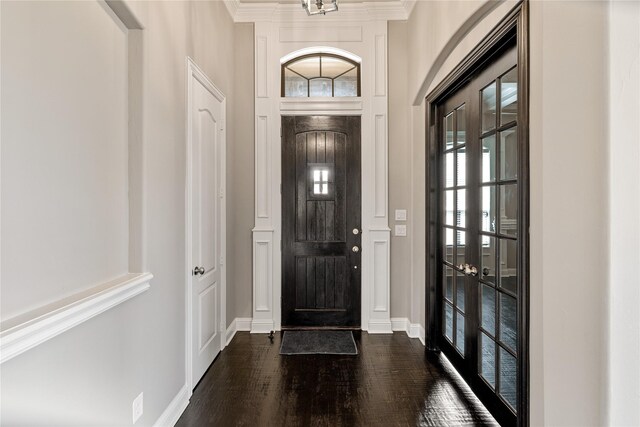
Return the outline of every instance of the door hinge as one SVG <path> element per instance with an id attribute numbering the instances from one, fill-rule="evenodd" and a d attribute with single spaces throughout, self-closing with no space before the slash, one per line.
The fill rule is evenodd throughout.
<path id="1" fill-rule="evenodd" d="M 220 256 L 220 265 L 224 265 L 224 257 L 222 256 Z"/>
<path id="2" fill-rule="evenodd" d="M 282 131 L 282 127 L 280 127 L 280 137 L 284 136 L 283 135 Z"/>
<path id="3" fill-rule="evenodd" d="M 283 247 L 283 242 L 281 238 L 280 243 L 280 250 L 282 253 Z"/>
<path id="4" fill-rule="evenodd" d="M 280 194 L 282 194 L 282 184 L 280 184 Z"/>
<path id="5" fill-rule="evenodd" d="M 220 187 L 219 192 L 219 197 L 222 199 L 224 196 L 224 188 Z"/>

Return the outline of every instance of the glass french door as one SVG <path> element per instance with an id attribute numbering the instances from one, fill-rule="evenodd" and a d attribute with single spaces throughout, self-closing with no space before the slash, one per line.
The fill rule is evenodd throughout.
<path id="1" fill-rule="evenodd" d="M 519 90 L 516 47 L 504 52 L 437 106 L 440 177 L 439 193 L 440 207 L 438 226 L 440 246 L 438 261 L 439 268 L 440 328 L 439 346 L 460 372 L 478 396 L 502 425 L 515 425 L 517 421 L 520 373 L 518 359 L 519 346 L 518 313 L 523 285 L 519 279 L 521 221 L 520 176 L 522 176 L 518 135 L 518 96 Z"/>

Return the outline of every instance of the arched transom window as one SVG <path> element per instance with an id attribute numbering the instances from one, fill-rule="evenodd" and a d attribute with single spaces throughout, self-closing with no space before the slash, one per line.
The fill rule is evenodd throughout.
<path id="1" fill-rule="evenodd" d="M 360 96 L 360 64 L 350 59 L 335 54 L 322 53 L 299 56 L 282 65 L 282 97 L 351 97 Z"/>

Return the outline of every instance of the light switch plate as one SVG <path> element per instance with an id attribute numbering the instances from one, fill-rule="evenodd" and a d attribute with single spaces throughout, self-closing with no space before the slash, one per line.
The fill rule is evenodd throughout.
<path id="1" fill-rule="evenodd" d="M 407 234 L 407 226 L 405 225 L 395 225 L 395 236 L 400 237 L 405 237 Z"/>
<path id="2" fill-rule="evenodd" d="M 395 210 L 395 220 L 398 221 L 406 221 L 407 219 L 407 210 L 403 209 L 399 209 Z"/>

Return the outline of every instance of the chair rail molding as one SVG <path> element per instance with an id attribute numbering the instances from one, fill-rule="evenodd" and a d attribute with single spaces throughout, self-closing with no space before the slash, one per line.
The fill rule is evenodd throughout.
<path id="1" fill-rule="evenodd" d="M 361 328 L 372 333 L 391 333 L 390 306 L 390 232 L 388 218 L 388 130 L 387 19 L 372 19 L 371 15 L 339 19 L 331 22 L 332 31 L 326 32 L 327 21 L 310 20 L 305 26 L 307 32 L 315 34 L 314 38 L 292 41 L 286 35 L 300 27 L 297 13 L 285 19 L 279 14 L 255 22 L 254 32 L 255 42 L 255 224 L 253 231 L 253 315 L 251 325 L 251 333 L 264 333 L 281 329 L 281 287 L 282 273 L 281 240 L 282 224 L 281 199 L 281 115 L 348 115 L 361 117 L 362 187 L 362 275 Z M 294 52 L 309 52 L 315 49 L 338 49 L 361 59 L 361 96 L 342 98 L 281 98 L 281 59 L 290 57 Z M 336 31 L 342 31 L 354 35 L 349 41 L 337 41 L 330 34 Z M 238 8 L 248 7 L 243 3 L 237 3 Z"/>
<path id="2" fill-rule="evenodd" d="M 148 272 L 138 274 L 127 274 L 119 278 L 37 309 L 4 321 L 0 327 L 0 363 L 3 363 L 92 318 L 148 290 L 153 275 Z"/>

